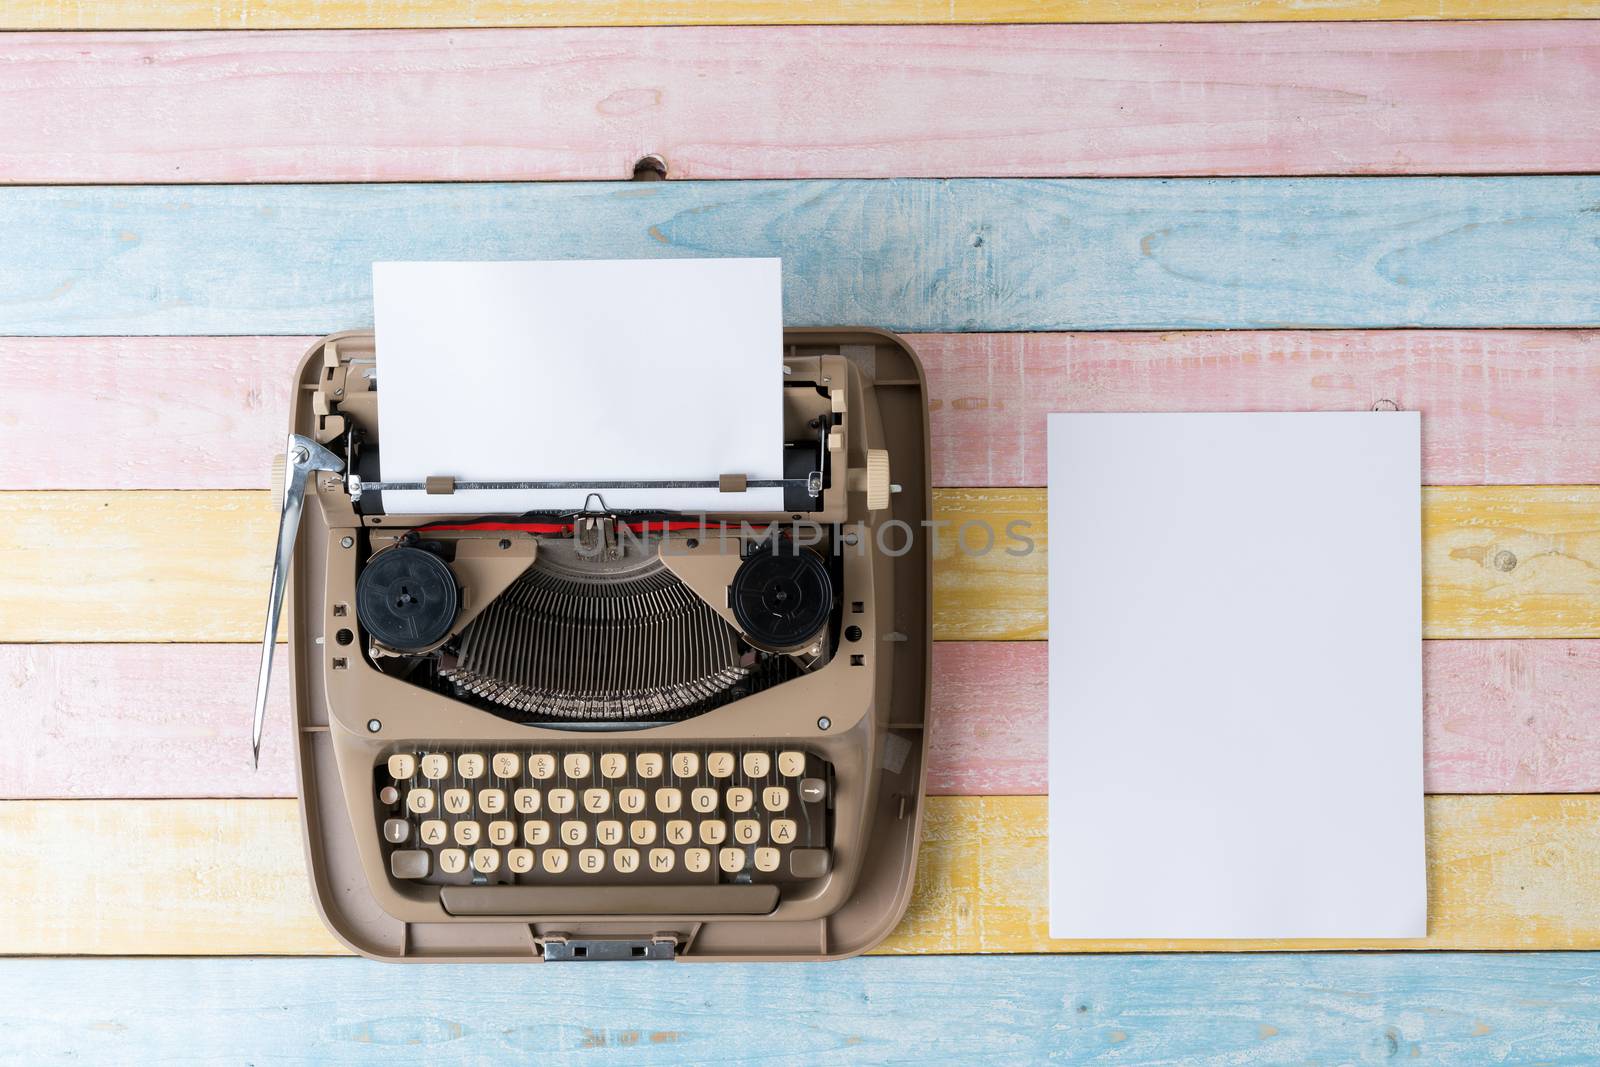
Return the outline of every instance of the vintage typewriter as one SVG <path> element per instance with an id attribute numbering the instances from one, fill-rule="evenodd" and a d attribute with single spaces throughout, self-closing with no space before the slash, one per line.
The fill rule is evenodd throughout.
<path id="1" fill-rule="evenodd" d="M 308 865 L 321 914 L 335 935 L 365 956 L 394 961 L 832 959 L 865 951 L 893 930 L 909 902 L 922 812 L 930 643 L 930 563 L 919 524 L 930 514 L 927 402 L 920 363 L 900 339 L 875 330 L 785 330 L 783 513 L 642 516 L 607 509 L 602 484 L 579 513 L 463 516 L 387 513 L 384 492 L 425 488 L 432 496 L 470 487 L 439 477 L 422 486 L 381 481 L 375 335 L 344 332 L 316 343 L 299 369 L 286 456 L 274 479 L 281 517 L 256 710 L 257 753 L 275 636 L 284 597 L 298 772 Z M 743 489 L 739 476 L 724 477 L 720 489 Z"/>

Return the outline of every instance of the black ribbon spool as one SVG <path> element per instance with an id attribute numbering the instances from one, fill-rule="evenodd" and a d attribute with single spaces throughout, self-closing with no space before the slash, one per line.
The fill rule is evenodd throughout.
<path id="1" fill-rule="evenodd" d="M 422 652 L 446 638 L 460 602 L 459 589 L 447 564 L 432 552 L 402 544 L 374 555 L 360 573 L 356 591 L 357 613 L 361 624 L 378 642 L 402 652 Z"/>
<path id="2" fill-rule="evenodd" d="M 750 643 L 768 651 L 781 652 L 800 648 L 810 643 L 828 620 L 833 608 L 833 589 L 826 562 L 816 553 L 781 541 L 775 546 L 761 548 L 743 560 L 729 585 L 729 601 L 736 620 Z"/>

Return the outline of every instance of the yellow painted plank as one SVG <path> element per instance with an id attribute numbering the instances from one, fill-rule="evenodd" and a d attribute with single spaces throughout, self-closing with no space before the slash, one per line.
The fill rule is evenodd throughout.
<path id="1" fill-rule="evenodd" d="M 546 0 L 536 4 L 515 0 L 16 0 L 0 9 L 0 29 L 259 29 L 526 26 L 633 26 L 719 24 L 946 24 L 969 23 L 1325 21 L 1395 19 L 1540 19 L 1597 17 L 1600 7 L 1591 0 L 1086 0 L 720 0 Z"/>
<path id="2" fill-rule="evenodd" d="M 1319 948 L 1600 949 L 1600 896 L 1592 891 L 1600 872 L 1600 796 L 1433 796 L 1427 800 L 1430 909 L 1430 936 L 1418 941 L 1098 942 L 1050 940 L 1046 934 L 1046 799 L 1042 797 L 930 797 L 916 895 L 909 914 L 881 952 L 916 953 L 1315 949 Z M 116 801 L 13 801 L 0 805 L 0 898 L 8 902 L 6 921 L 0 924 L 0 954 L 137 955 L 333 954 L 343 951 L 318 923 L 305 877 L 295 803 L 289 800 L 122 800 Z"/>
<path id="3" fill-rule="evenodd" d="M 0 492 L 0 642 L 186 641 L 233 642 L 257 640 L 276 524 L 265 491 L 151 491 L 73 492 Z M 1436 638 L 1600 637 L 1600 487 L 1433 487 L 1424 492 L 1424 616 L 1426 636 Z M 944 640 L 1028 640 L 1046 637 L 1045 490 L 1036 489 L 944 489 L 936 491 L 935 636 Z M 1024 546 L 1007 532 L 1033 539 L 1033 552 L 1012 556 Z M 1218 563 L 1248 573 L 1248 558 Z M 983 554 L 987 528 L 996 531 L 995 545 Z"/>

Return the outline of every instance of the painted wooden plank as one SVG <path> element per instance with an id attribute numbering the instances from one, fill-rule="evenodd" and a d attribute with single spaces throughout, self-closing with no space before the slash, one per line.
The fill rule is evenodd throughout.
<path id="1" fill-rule="evenodd" d="M 1600 796 L 1435 796 L 1427 801 L 1431 934 L 1416 941 L 1101 942 L 1052 940 L 1047 937 L 1045 797 L 929 797 L 915 896 L 909 914 L 880 952 L 917 954 L 1103 951 L 1261 950 L 1373 947 L 1528 949 L 1600 948 L 1600 902 L 1591 889 L 1600 872 Z M 120 800 L 116 801 L 9 801 L 0 806 L 0 846 L 9 860 L 0 867 L 0 898 L 8 902 L 7 922 L 0 929 L 0 954 L 123 955 L 341 954 L 344 950 L 323 929 L 314 911 L 304 873 L 295 802 L 287 800 Z"/>
<path id="2" fill-rule="evenodd" d="M 0 643 L 73 642 L 231 642 L 256 640 L 276 521 L 266 491 L 0 492 Z M 1424 490 L 1424 634 L 1433 638 L 1600 637 L 1600 487 L 1433 487 Z M 934 493 L 934 633 L 938 640 L 1040 640 L 1045 634 L 1045 489 L 942 489 Z"/>
<path id="3" fill-rule="evenodd" d="M 8 1050 L 21 1062 L 164 1062 L 179 1056 L 187 1064 L 388 1065 L 398 1052 L 438 1065 L 604 1060 L 641 1064 L 745 1063 L 797 1059 L 812 1064 L 905 1064 L 908 1050 L 928 1063 L 1164 1063 L 1211 1067 L 1410 1060 L 1432 1064 L 1529 1063 L 1582 1067 L 1593 1060 L 1597 964 L 1576 953 L 1301 954 L 868 959 L 825 965 L 742 964 L 657 967 L 637 981 L 624 981 L 609 967 L 497 968 L 463 966 L 389 967 L 364 961 L 322 959 L 12 960 L 0 962 L 0 1002 L 20 1007 L 6 1014 Z M 561 1004 L 559 1015 L 528 1011 L 537 1003 Z"/>
<path id="4" fill-rule="evenodd" d="M 1216 22 L 1384 19 L 1574 19 L 1600 17 L 1600 6 L 1590 0 L 1208 0 L 1204 4 L 1186 0 L 804 0 L 543 0 L 535 5 L 512 0 L 29 0 L 0 7 L 0 29 L 36 30 L 193 29 L 298 29 L 559 26 L 764 25 L 978 23 Z"/>
<path id="5" fill-rule="evenodd" d="M 1425 637 L 1600 637 L 1600 487 L 1437 487 L 1423 489 L 1423 612 Z M 1039 640 L 1046 637 L 1045 489 L 945 489 L 936 493 L 935 520 L 947 523 L 935 550 L 935 636 L 945 640 Z M 1019 556 L 1021 541 L 1003 538 L 1016 522 L 1018 534 L 1034 541 L 1034 551 Z M 995 548 L 982 555 L 986 527 L 1001 532 Z M 1231 564 L 1248 568 L 1248 559 Z"/>
<path id="6" fill-rule="evenodd" d="M 1583 177 L 1176 179 L 432 184 L 123 187 L 9 187 L 0 194 L 0 335 L 321 333 L 371 324 L 370 262 L 389 259 L 480 259 L 771 255 L 785 258 L 785 320 L 797 326 L 863 323 L 910 331 L 1446 326 L 1585 326 L 1599 324 L 1600 176 Z"/>
<path id="7" fill-rule="evenodd" d="M 627 179 L 647 151 L 666 160 L 670 176 L 688 178 L 1086 177 L 1203 175 L 1551 173 L 1600 170 L 1590 104 L 1600 89 L 1600 21 L 1212 25 L 603 29 L 227 34 L 43 34 L 17 38 L 0 64 L 0 92 L 14 107 L 0 154 L 0 181 L 35 183 Z M 86 115 L 116 116 L 88 137 L 62 136 Z"/>
<path id="8" fill-rule="evenodd" d="M 1600 483 L 1600 422 L 1588 416 L 1600 407 L 1600 332 L 1576 330 L 1407 330 L 1403 331 L 1225 331 L 1169 333 L 909 334 L 929 376 L 934 483 L 943 486 L 1044 485 L 1045 415 L 1052 411 L 1363 410 L 1384 399 L 1424 414 L 1423 481 L 1436 485 Z M 273 451 L 280 448 L 294 366 L 314 339 L 299 337 L 0 337 L 0 418 L 12 447 L 0 450 L 0 486 L 13 489 L 207 489 L 264 487 Z M 95 427 L 92 448 L 78 435 L 58 432 L 61 426 Z"/>
<path id="9" fill-rule="evenodd" d="M 252 766 L 244 739 L 244 711 L 253 699 L 257 652 L 249 645 L 87 644 L 83 645 L 0 645 L 0 799 L 71 798 L 289 797 L 295 790 L 285 678 L 277 675 L 259 770 Z M 1425 645 L 1425 784 L 1431 793 L 1600 792 L 1600 641 L 1439 641 Z M 1017 795 L 1046 793 L 1046 647 L 1040 642 L 940 642 L 934 650 L 927 788 L 934 795 Z M 201 694 L 195 679 L 208 680 Z"/>

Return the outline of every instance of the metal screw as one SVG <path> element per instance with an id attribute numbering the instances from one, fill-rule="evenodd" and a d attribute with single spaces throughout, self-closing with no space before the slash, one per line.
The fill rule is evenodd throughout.
<path id="1" fill-rule="evenodd" d="M 348 549 L 353 547 L 354 542 L 353 537 L 346 536 L 342 538 L 340 543 L 343 548 Z"/>
<path id="2" fill-rule="evenodd" d="M 369 720 L 367 724 L 367 728 L 369 732 L 376 733 L 380 731 L 382 727 L 381 721 L 375 718 Z"/>
<path id="3" fill-rule="evenodd" d="M 828 717 L 824 716 L 818 719 L 817 724 L 819 729 L 826 731 L 831 727 L 831 721 Z"/>
<path id="4" fill-rule="evenodd" d="M 296 465 L 302 464 L 309 461 L 309 451 L 302 446 L 294 448 L 290 456 L 291 461 Z"/>
<path id="5" fill-rule="evenodd" d="M 1517 566 L 1518 561 L 1516 555 L 1508 550 L 1500 550 L 1492 557 L 1495 568 L 1503 572 L 1509 572 Z"/>
<path id="6" fill-rule="evenodd" d="M 336 397 L 341 397 L 344 395 L 345 391 L 342 387 L 334 390 L 333 395 Z"/>

